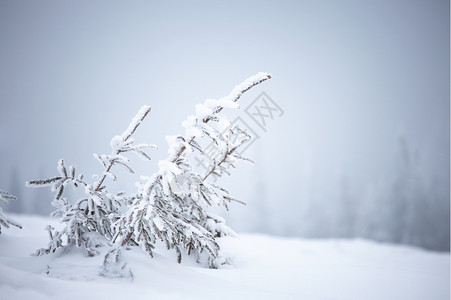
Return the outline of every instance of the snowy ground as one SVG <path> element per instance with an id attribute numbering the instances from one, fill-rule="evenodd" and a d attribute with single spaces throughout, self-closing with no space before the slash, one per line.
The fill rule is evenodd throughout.
<path id="1" fill-rule="evenodd" d="M 450 299 L 450 258 L 448 253 L 436 253 L 413 248 L 382 244 L 360 240 L 319 240 L 285 239 L 261 235 L 243 234 L 237 239 L 228 238 L 220 241 L 223 249 L 234 256 L 234 265 L 217 270 L 203 269 L 187 258 L 179 266 L 171 255 L 163 251 L 153 259 L 137 248 L 125 252 L 125 257 L 134 274 L 134 279 L 108 279 L 97 276 L 103 259 L 103 255 L 92 258 L 86 257 L 79 251 L 73 250 L 63 256 L 50 255 L 38 257 L 29 255 L 47 243 L 47 232 L 42 229 L 49 223 L 49 219 L 27 216 L 12 216 L 25 227 L 21 230 L 15 228 L 5 229 L 0 237 L 0 298 L 5 300 L 26 299 L 218 299 L 407 299 Z"/>

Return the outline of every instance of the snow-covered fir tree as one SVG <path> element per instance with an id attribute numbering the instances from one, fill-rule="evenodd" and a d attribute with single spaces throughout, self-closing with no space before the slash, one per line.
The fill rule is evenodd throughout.
<path id="1" fill-rule="evenodd" d="M 111 142 L 112 154 L 93 154 L 103 168 L 103 173 L 94 177 L 98 179 L 92 183 L 88 183 L 81 174 L 76 176 L 76 170 L 74 165 L 67 167 L 62 159 L 58 161 L 57 167 L 59 175 L 48 179 L 28 181 L 26 186 L 36 187 L 50 186 L 55 195 L 52 204 L 56 209 L 51 215 L 60 217 L 60 222 L 64 223 L 64 227 L 60 232 L 48 225 L 50 239 L 48 246 L 37 251 L 38 255 L 54 252 L 59 248 L 71 245 L 84 248 L 89 256 L 98 255 L 97 247 L 108 242 L 113 235 L 113 225 L 120 217 L 120 208 L 133 199 L 134 195 L 127 195 L 122 192 L 115 194 L 110 193 L 105 184 L 106 177 L 116 181 L 117 177 L 112 171 L 113 166 L 121 166 L 131 173 L 134 173 L 129 164 L 129 159 L 123 155 L 129 152 L 133 152 L 145 159 L 151 160 L 145 150 L 156 146 L 145 144 L 135 145 L 132 136 L 137 128 L 150 111 L 150 106 L 143 106 L 131 122 L 126 131 L 112 138 Z M 83 188 L 85 196 L 73 202 L 64 196 L 65 189 L 68 185 L 74 188 Z"/>
<path id="2" fill-rule="evenodd" d="M 196 114 L 188 117 L 182 124 L 185 128 L 185 135 L 169 136 L 167 140 L 169 147 L 167 159 L 158 163 L 159 170 L 139 184 L 139 190 L 131 205 L 115 224 L 114 248 L 107 254 L 104 261 L 104 274 L 110 274 L 124 268 L 120 264 L 121 247 L 127 245 L 140 245 L 151 257 L 156 243 L 160 241 L 165 243 L 167 248 L 176 250 L 179 263 L 182 258 L 182 252 L 195 255 L 198 261 L 207 261 L 209 267 L 216 268 L 225 261 L 220 255 L 216 237 L 234 234 L 223 219 L 210 213 L 207 209 L 212 206 L 221 206 L 228 209 L 228 204 L 233 201 L 241 202 L 231 197 L 228 191 L 211 181 L 211 177 L 229 174 L 228 170 L 236 161 L 244 158 L 238 155 L 236 150 L 251 137 L 246 132 L 230 122 L 221 112 L 226 108 L 239 109 L 237 102 L 244 92 L 272 77 L 266 73 L 258 73 L 234 88 L 229 95 L 218 100 L 210 99 L 201 104 L 196 105 Z M 207 172 L 203 174 L 197 173 L 189 159 L 190 154 L 202 156 L 210 162 Z M 201 146 L 198 141 L 203 138 L 209 139 L 215 146 L 216 150 L 214 155 L 206 153 L 206 148 Z"/>
<path id="3" fill-rule="evenodd" d="M 22 228 L 22 226 L 18 223 L 14 221 L 7 216 L 6 216 L 1 207 L 0 208 L 0 235 L 2 231 L 2 226 L 5 228 L 9 228 L 10 225 L 20 228 Z M 8 204 L 9 200 L 17 200 L 16 197 L 3 190 L 0 190 L 0 200 Z"/>

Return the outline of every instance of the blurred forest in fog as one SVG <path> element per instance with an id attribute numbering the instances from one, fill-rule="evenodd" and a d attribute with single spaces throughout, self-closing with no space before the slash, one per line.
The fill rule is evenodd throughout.
<path id="1" fill-rule="evenodd" d="M 151 153 L 153 162 L 133 161 L 138 176 L 130 177 L 121 172 L 117 188 L 132 192 L 139 175 L 152 175 L 159 159 L 166 158 L 165 135 L 182 133 L 181 121 L 194 112 L 194 105 L 207 99 L 225 96 L 239 82 L 260 71 L 270 72 L 274 77 L 240 99 L 243 111 L 229 118 L 240 117 L 252 130 L 256 140 L 243 154 L 256 161 L 256 165 L 241 163 L 224 182 L 234 196 L 246 202 L 248 206 L 232 205 L 230 212 L 220 212 L 237 232 L 251 231 L 278 235 L 317 238 L 366 238 L 386 242 L 409 244 L 449 252 L 450 236 L 450 120 L 449 1 L 248 1 L 24 1 L 0 0 L 0 188 L 17 196 L 19 200 L 2 206 L 5 211 L 32 214 L 49 214 L 52 195 L 47 189 L 26 189 L 24 181 L 55 176 L 57 159 L 63 158 L 87 176 L 101 171 L 91 153 L 109 153 L 110 138 L 124 130 L 141 105 L 148 104 L 153 110 L 136 134 L 136 141 L 157 144 L 160 149 Z M 245 111 L 264 91 L 284 112 L 268 119 L 263 129 Z"/>

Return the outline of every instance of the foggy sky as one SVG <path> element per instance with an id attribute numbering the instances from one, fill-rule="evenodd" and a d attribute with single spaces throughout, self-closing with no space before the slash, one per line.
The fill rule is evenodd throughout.
<path id="1" fill-rule="evenodd" d="M 265 132 L 242 111 L 238 114 L 260 137 L 244 154 L 256 161 L 256 165 L 241 163 L 231 177 L 222 181 L 236 197 L 248 202 L 247 206 L 234 205 L 226 215 L 231 226 L 238 231 L 259 231 L 273 234 L 312 237 L 359 237 L 415 245 L 440 250 L 449 250 L 449 111 L 449 3 L 445 1 L 209 1 L 10 1 L 0 0 L 0 189 L 8 190 L 21 198 L 11 208 L 28 213 L 50 211 L 51 193 L 23 187 L 25 180 L 56 175 L 56 163 L 61 157 L 88 176 L 102 171 L 91 153 L 109 153 L 110 137 L 122 132 L 141 105 L 148 104 L 153 110 L 136 134 L 136 141 L 156 144 L 161 148 L 151 153 L 154 161 L 146 163 L 134 158 L 134 164 L 139 174 L 150 175 L 156 170 L 157 161 L 166 157 L 165 135 L 183 133 L 181 122 L 194 111 L 194 105 L 207 99 L 225 96 L 237 83 L 260 71 L 270 72 L 274 78 L 244 95 L 240 103 L 244 109 L 263 91 L 283 109 L 284 115 L 269 121 Z M 123 173 L 118 188 L 133 191 L 136 177 L 128 178 Z"/>

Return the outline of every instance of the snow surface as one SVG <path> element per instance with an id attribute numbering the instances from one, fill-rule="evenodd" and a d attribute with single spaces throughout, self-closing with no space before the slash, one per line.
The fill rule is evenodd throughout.
<path id="1" fill-rule="evenodd" d="M 48 224 L 58 228 L 59 224 L 54 220 L 39 217 L 15 215 L 15 219 L 23 225 L 23 229 L 14 228 L 6 229 L 0 237 L 0 299 L 21 299 L 308 299 L 449 299 L 450 261 L 449 253 L 437 253 L 409 247 L 383 244 L 361 240 L 317 240 L 291 239 L 252 234 L 241 234 L 239 238 L 220 238 L 219 242 L 225 253 L 233 258 L 233 265 L 214 270 L 203 268 L 185 257 L 182 264 L 177 264 L 174 253 L 157 249 L 154 260 L 137 247 L 122 253 L 134 275 L 133 279 L 109 279 L 98 276 L 104 255 L 88 258 L 78 249 L 72 249 L 63 255 L 30 256 L 36 249 L 45 246 L 48 241 L 47 233 L 43 228 Z"/>

